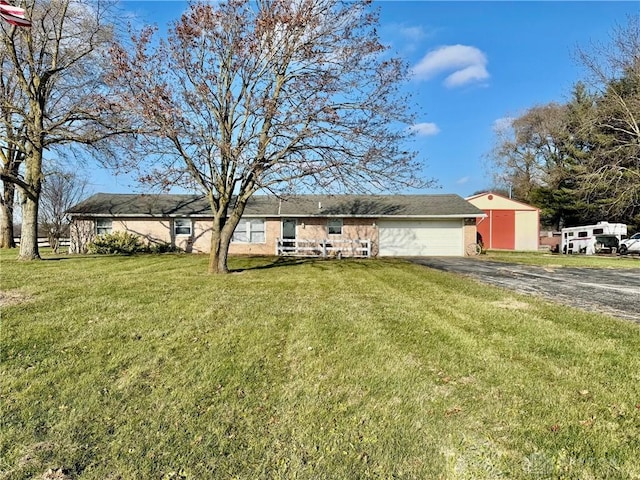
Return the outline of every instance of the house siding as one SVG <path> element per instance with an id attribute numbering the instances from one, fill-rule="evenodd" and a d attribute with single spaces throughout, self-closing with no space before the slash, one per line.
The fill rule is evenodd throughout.
<path id="1" fill-rule="evenodd" d="M 123 231 L 139 236 L 147 245 L 166 243 L 172 243 L 171 233 L 172 235 L 172 223 L 170 219 L 159 220 L 153 219 L 112 219 L 112 232 Z"/>
<path id="2" fill-rule="evenodd" d="M 276 240 L 280 235 L 280 223 L 279 219 L 271 219 L 267 218 L 265 225 L 265 243 L 255 243 L 231 242 L 229 249 L 229 254 L 236 255 L 275 255 L 276 251 Z M 207 253 L 210 251 L 210 247 L 208 244 L 206 251 Z M 209 244 L 210 242 L 210 234 L 209 236 Z"/>
<path id="3" fill-rule="evenodd" d="M 321 240 L 325 239 L 330 240 L 369 240 L 371 243 L 371 255 L 374 256 L 378 253 L 377 247 L 378 243 L 378 230 L 375 225 L 377 222 L 377 218 L 354 218 L 332 217 L 343 219 L 342 235 L 328 234 L 328 224 L 329 218 L 325 217 L 304 217 L 302 218 L 296 218 L 297 223 L 296 232 L 296 239 L 301 240 Z M 281 238 L 281 219 L 275 219 L 278 223 L 278 230 L 277 237 L 272 238 Z M 273 252 L 275 253 L 276 244 L 274 239 L 273 248 Z"/>
<path id="4" fill-rule="evenodd" d="M 136 235 L 141 238 L 146 245 L 163 244 L 173 244 L 185 250 L 190 251 L 190 237 L 182 235 L 173 236 L 173 223 L 171 219 L 121 218 L 112 218 L 112 233 L 119 232 L 126 232 Z M 71 230 L 70 253 L 85 253 L 87 244 L 96 236 L 96 219 L 74 219 Z M 192 231 L 197 232 L 198 222 L 193 222 Z"/>
<path id="5" fill-rule="evenodd" d="M 347 218 L 343 219 L 343 235 L 328 235 L 327 218 L 307 217 L 305 218 L 296 218 L 297 223 L 296 230 L 296 238 L 300 240 L 345 239 L 368 239 L 377 246 L 378 231 L 374 224 L 376 219 L 359 219 Z M 266 218 L 265 233 L 265 243 L 230 242 L 229 253 L 235 255 L 276 255 L 277 241 L 282 235 L 282 218 Z M 196 253 L 206 253 L 210 252 L 211 230 L 210 220 L 197 220 L 195 224 L 192 251 Z"/>
<path id="6" fill-rule="evenodd" d="M 112 223 L 112 232 L 123 231 L 137 235 L 148 245 L 169 243 L 176 246 L 189 253 L 209 253 L 211 241 L 211 219 L 192 219 L 192 235 L 173 235 L 173 219 L 141 218 L 113 218 Z M 379 252 L 379 218 L 343 218 L 342 235 L 329 235 L 327 226 L 328 218 L 304 217 L 297 219 L 296 238 L 300 240 L 316 240 L 329 239 L 354 240 L 359 239 L 371 241 L 371 256 L 377 256 Z M 282 218 L 265 218 L 265 243 L 253 243 L 231 242 L 229 250 L 230 255 L 276 255 L 277 241 L 282 235 Z M 95 237 L 95 219 L 87 219 L 75 218 L 71 231 L 71 253 L 86 253 L 86 244 Z M 476 230 L 475 219 L 463 224 L 463 237 L 465 246 L 476 242 Z"/>
<path id="7" fill-rule="evenodd" d="M 297 224 L 296 235 L 298 239 L 307 240 L 313 240 L 334 238 L 354 240 L 355 239 L 368 239 L 372 240 L 377 237 L 377 229 L 373 226 L 377 219 L 346 218 L 342 218 L 343 222 L 342 235 L 328 235 L 328 218 L 311 218 L 301 218 L 297 219 Z M 280 231 L 277 236 L 280 237 Z"/>
<path id="8" fill-rule="evenodd" d="M 465 224 L 463 228 L 464 247 L 466 250 L 466 246 L 476 243 L 477 237 L 477 228 L 475 224 L 471 225 Z"/>
<path id="9" fill-rule="evenodd" d="M 74 219 L 70 226 L 70 240 L 69 253 L 76 254 L 81 254 L 86 253 L 86 245 L 95 237 L 95 221 L 92 219 Z"/>
<path id="10" fill-rule="evenodd" d="M 327 220 L 324 218 L 297 218 L 296 238 L 300 240 L 314 240 L 327 238 Z M 281 238 L 281 232 L 278 233 L 278 238 Z"/>
<path id="11" fill-rule="evenodd" d="M 211 236 L 212 220 L 202 219 L 194 219 L 191 238 L 182 237 L 182 238 L 178 237 L 179 242 L 176 242 L 176 246 L 192 253 L 208 253 L 210 250 Z"/>

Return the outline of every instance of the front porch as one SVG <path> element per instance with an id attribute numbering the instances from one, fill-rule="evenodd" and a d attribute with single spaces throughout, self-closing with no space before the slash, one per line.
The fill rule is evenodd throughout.
<path id="1" fill-rule="evenodd" d="M 284 239 L 278 238 L 276 244 L 276 255 L 283 256 L 320 257 L 324 258 L 333 257 L 340 258 L 344 257 L 361 258 L 367 258 L 371 256 L 371 240 L 367 239 L 303 239 Z"/>

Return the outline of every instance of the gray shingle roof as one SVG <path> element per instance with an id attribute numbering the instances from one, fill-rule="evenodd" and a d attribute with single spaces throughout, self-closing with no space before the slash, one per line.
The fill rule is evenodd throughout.
<path id="1" fill-rule="evenodd" d="M 316 216 L 367 217 L 396 216 L 405 217 L 476 217 L 483 216 L 483 212 L 456 194 L 437 194 L 435 195 L 292 195 L 281 200 L 273 196 L 259 195 L 253 196 L 248 203 L 244 215 L 249 216 L 282 217 L 312 217 Z M 70 209 L 67 213 L 81 217 L 104 216 L 134 217 L 139 216 L 175 217 L 212 217 L 206 197 L 200 195 L 150 194 L 114 194 L 98 193 Z"/>
<path id="2" fill-rule="evenodd" d="M 206 198 L 201 195 L 148 194 L 118 194 L 98 193 L 69 209 L 67 213 L 77 216 L 155 216 L 163 217 L 201 215 L 207 215 L 211 211 Z"/>

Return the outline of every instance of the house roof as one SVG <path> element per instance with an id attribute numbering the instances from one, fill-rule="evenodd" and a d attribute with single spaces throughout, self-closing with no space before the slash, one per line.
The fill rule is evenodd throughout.
<path id="1" fill-rule="evenodd" d="M 461 197 L 454 194 L 438 194 L 436 195 L 292 195 L 281 199 L 273 196 L 255 195 L 249 200 L 244 213 L 245 217 L 325 217 L 329 216 L 356 217 L 484 217 L 484 213 Z M 68 213 L 73 216 L 86 217 L 212 217 L 211 211 L 206 197 L 201 195 L 151 194 L 116 194 L 98 193 L 70 209 Z"/>

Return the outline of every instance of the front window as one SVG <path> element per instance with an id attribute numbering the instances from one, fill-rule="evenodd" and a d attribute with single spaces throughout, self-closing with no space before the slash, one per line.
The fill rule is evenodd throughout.
<path id="1" fill-rule="evenodd" d="M 234 232 L 232 238 L 232 242 L 245 243 L 265 243 L 266 239 L 265 230 L 266 232 L 265 225 L 266 223 L 264 219 L 241 219 Z"/>
<path id="2" fill-rule="evenodd" d="M 179 218 L 174 220 L 174 235 L 192 235 L 192 223 L 190 219 L 181 219 Z"/>
<path id="3" fill-rule="evenodd" d="M 342 219 L 329 219 L 327 223 L 328 233 L 328 234 L 333 235 L 342 235 L 343 221 Z"/>
<path id="4" fill-rule="evenodd" d="M 101 235 L 110 234 L 112 231 L 112 220 L 110 219 L 97 219 L 96 222 L 96 233 L 97 235 Z"/>
<path id="5" fill-rule="evenodd" d="M 265 221 L 262 219 L 252 219 L 248 221 L 249 229 L 249 243 L 265 243 Z"/>
<path id="6" fill-rule="evenodd" d="M 232 242 L 236 242 L 245 243 L 248 241 L 247 230 L 247 222 L 241 219 L 234 231 L 232 238 Z"/>

